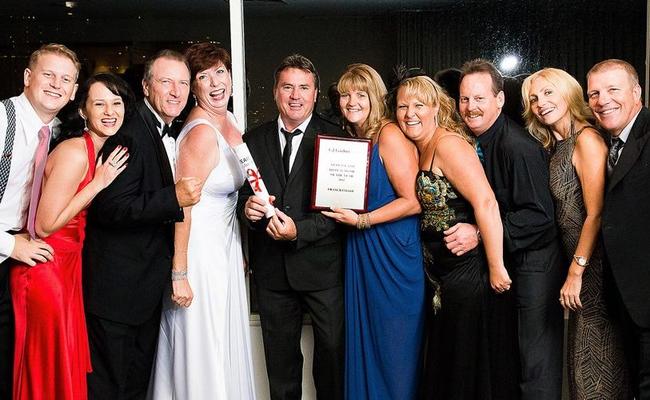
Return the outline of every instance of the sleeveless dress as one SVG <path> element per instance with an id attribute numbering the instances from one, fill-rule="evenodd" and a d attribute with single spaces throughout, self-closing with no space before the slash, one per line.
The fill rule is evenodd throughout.
<path id="1" fill-rule="evenodd" d="M 602 241 L 600 237 L 583 274 L 580 298 L 584 309 L 569 314 L 568 341 L 567 345 L 568 355 L 569 390 L 571 399 L 628 399 L 632 397 L 628 390 L 628 376 L 621 335 L 617 326 L 613 324 L 604 299 L 603 268 L 604 257 Z M 550 188 L 556 204 L 556 220 L 560 228 L 562 240 L 567 259 L 571 260 L 575 253 L 586 214 L 580 181 L 572 163 L 572 156 L 581 130 L 563 141 L 558 141 L 550 161 Z"/>
<path id="2" fill-rule="evenodd" d="M 417 216 L 411 216 L 391 222 L 374 225 L 368 230 L 353 230 L 347 238 L 345 285 L 346 339 L 345 398 L 351 400 L 412 399 L 416 398 L 420 376 L 420 356 L 424 318 L 424 278 Z M 375 210 L 397 198 L 379 155 L 379 146 L 375 143 L 371 154 L 368 195 L 368 211 Z"/>
<path id="3" fill-rule="evenodd" d="M 21 264 L 12 267 L 10 274 L 11 291 L 15 315 L 15 347 L 13 400 L 78 400 L 87 398 L 86 374 L 91 372 L 91 366 L 83 303 L 81 258 L 83 241 L 85 236 L 86 210 L 83 210 L 69 221 L 66 225 L 44 240 L 54 249 L 54 260 L 31 267 Z M 78 187 L 77 194 L 92 180 L 95 170 L 94 144 L 86 132 L 83 137 L 88 155 L 88 171 Z"/>
<path id="4" fill-rule="evenodd" d="M 187 259 L 188 265 L 187 276 L 194 295 L 192 303 L 188 308 L 178 307 L 171 302 L 170 293 L 165 293 L 157 352 L 148 397 L 157 400 L 173 399 L 210 400 L 255 399 L 249 325 L 249 312 L 241 243 L 240 229 L 236 215 L 237 191 L 246 180 L 235 154 L 217 129 L 206 119 L 196 119 L 189 122 L 182 130 L 177 140 L 177 152 L 187 133 L 196 126 L 203 124 L 212 127 L 218 140 L 219 162 L 209 174 L 203 187 L 200 201 L 192 209 Z M 235 119 L 230 113 L 228 118 Z"/>
<path id="5" fill-rule="evenodd" d="M 471 399 L 488 400 L 492 398 L 491 393 L 489 334 L 490 291 L 488 271 L 481 244 L 461 256 L 456 256 L 445 247 L 443 232 L 457 223 L 475 223 L 473 210 L 469 202 L 459 195 L 447 179 L 428 170 L 421 170 L 417 178 L 416 192 L 422 208 L 421 230 L 425 269 L 432 287 L 433 298 L 427 305 L 433 309 L 429 316 L 422 391 L 424 399 L 438 400 Z"/>

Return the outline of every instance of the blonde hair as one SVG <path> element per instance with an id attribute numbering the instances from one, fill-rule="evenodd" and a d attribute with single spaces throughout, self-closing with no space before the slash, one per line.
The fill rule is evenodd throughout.
<path id="1" fill-rule="evenodd" d="M 524 80 L 521 91 L 524 107 L 523 116 L 529 133 L 542 144 L 545 149 L 550 150 L 555 146 L 556 140 L 550 127 L 540 122 L 534 114 L 532 110 L 532 106 L 530 98 L 532 82 L 539 77 L 546 79 L 557 91 L 560 96 L 567 104 L 567 108 L 573 123 L 578 122 L 584 124 L 591 124 L 593 120 L 593 114 L 584 100 L 582 88 L 575 78 L 563 70 L 554 68 L 546 68 L 532 74 Z"/>
<path id="2" fill-rule="evenodd" d="M 370 103 L 370 112 L 362 128 L 363 132 L 361 136 L 369 139 L 373 139 L 375 135 L 379 132 L 389 117 L 388 110 L 385 100 L 387 89 L 382 79 L 375 69 L 365 64 L 356 63 L 348 66 L 345 71 L 339 79 L 337 86 L 338 94 L 347 93 L 354 90 L 367 92 Z M 344 127 L 350 133 L 355 134 L 354 130 L 346 120 L 344 120 Z"/>
<path id="3" fill-rule="evenodd" d="M 637 85 L 639 84 L 639 80 L 637 72 L 633 66 L 629 63 L 623 60 L 617 59 L 608 59 L 600 62 L 596 64 L 588 71 L 587 76 L 588 80 L 591 74 L 606 71 L 613 69 L 620 68 L 626 71 L 633 84 Z"/>
<path id="4" fill-rule="evenodd" d="M 31 54 L 28 63 L 28 68 L 34 69 L 37 63 L 40 56 L 44 54 L 53 54 L 67 58 L 74 64 L 76 71 L 75 82 L 78 77 L 81 67 L 81 65 L 75 52 L 71 50 L 64 45 L 55 43 L 51 43 L 43 45 L 38 49 Z"/>
<path id="5" fill-rule="evenodd" d="M 436 116 L 438 126 L 439 126 L 449 131 L 461 134 L 464 138 L 471 142 L 473 141 L 467 134 L 459 121 L 459 117 L 456 111 L 455 101 L 446 94 L 445 92 L 434 80 L 427 76 L 414 76 L 416 77 L 407 78 L 401 81 L 397 90 L 403 89 L 405 97 L 414 97 L 423 102 L 433 107 L 440 106 Z"/>

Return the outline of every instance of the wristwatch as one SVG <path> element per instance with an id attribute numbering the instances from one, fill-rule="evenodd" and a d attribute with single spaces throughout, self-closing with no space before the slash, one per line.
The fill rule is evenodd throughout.
<path id="1" fill-rule="evenodd" d="M 578 265 L 581 267 L 586 267 L 589 265 L 589 261 L 586 257 L 575 255 L 573 255 L 573 258 L 577 264 Z"/>

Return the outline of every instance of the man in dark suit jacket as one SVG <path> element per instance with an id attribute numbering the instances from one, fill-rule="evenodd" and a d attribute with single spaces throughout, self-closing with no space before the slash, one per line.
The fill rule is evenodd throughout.
<path id="1" fill-rule="evenodd" d="M 303 56 L 293 55 L 285 58 L 275 73 L 274 97 L 280 114 L 279 119 L 266 123 L 243 136 L 269 192 L 275 199 L 276 215 L 269 219 L 264 218 L 265 202 L 255 196 L 249 186 L 245 185 L 239 192 L 238 215 L 249 227 L 249 257 L 257 292 L 268 374 L 272 399 L 301 399 L 302 357 L 300 346 L 303 306 L 310 315 L 314 332 L 314 380 L 319 399 L 343 399 L 344 331 L 344 316 L 342 278 L 342 239 L 334 221 L 310 209 L 310 201 L 315 138 L 316 134 L 345 135 L 342 131 L 313 113 L 318 91 L 318 76 L 312 63 Z"/>
<path id="2" fill-rule="evenodd" d="M 611 286 L 616 304 L 623 323 L 626 352 L 631 373 L 633 388 L 637 399 L 650 399 L 650 191 L 650 111 L 641 104 L 641 89 L 635 69 L 623 60 L 609 59 L 596 64 L 587 75 L 589 105 L 599 123 L 612 137 L 608 165 L 608 180 L 602 217 L 602 234 L 611 271 Z"/>
<path id="3" fill-rule="evenodd" d="M 88 379 L 90 399 L 137 399 L 145 397 L 155 351 L 160 320 L 160 308 L 164 286 L 169 285 L 173 250 L 174 223 L 183 219 L 182 207 L 195 204 L 199 200 L 201 185 L 196 178 L 183 179 L 174 184 L 172 160 L 174 143 L 166 149 L 162 136 L 166 134 L 169 126 L 186 104 L 189 92 L 190 72 L 182 54 L 167 50 L 158 53 L 146 66 L 143 87 L 146 98 L 138 104 L 135 114 L 104 147 L 109 152 L 118 145 L 127 147 L 130 156 L 127 169 L 96 198 L 89 210 L 84 251 L 84 292 L 93 370 Z"/>

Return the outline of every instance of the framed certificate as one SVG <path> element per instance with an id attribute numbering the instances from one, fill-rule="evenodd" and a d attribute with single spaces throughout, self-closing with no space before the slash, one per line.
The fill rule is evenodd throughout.
<path id="1" fill-rule="evenodd" d="M 315 145 L 314 169 L 312 187 L 311 207 L 315 210 L 329 209 L 333 207 L 351 209 L 357 212 L 365 212 L 367 207 L 367 199 L 371 146 L 371 139 L 346 138 L 321 135 L 317 135 Z"/>

